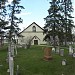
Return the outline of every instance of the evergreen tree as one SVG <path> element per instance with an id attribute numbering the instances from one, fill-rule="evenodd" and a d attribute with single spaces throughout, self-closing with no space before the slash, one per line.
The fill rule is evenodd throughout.
<path id="1" fill-rule="evenodd" d="M 12 3 L 7 6 L 7 10 L 8 12 L 7 13 L 9 17 L 8 19 L 9 23 L 8 26 L 4 27 L 5 30 L 6 28 L 9 32 L 8 39 L 8 58 L 9 62 L 8 60 L 9 64 L 9 67 L 10 75 L 14 75 L 14 74 L 13 70 L 14 72 L 13 60 L 14 54 L 12 49 L 13 41 L 14 43 L 13 37 L 13 33 L 16 33 L 17 35 L 19 28 L 18 26 L 20 22 L 21 24 L 23 20 L 22 21 L 21 16 L 19 19 L 16 15 L 16 14 L 20 14 L 22 9 L 24 9 L 24 7 L 20 5 L 20 1 L 22 0 L 14 0 L 11 2 Z M 11 61 L 12 58 L 12 63 Z"/>
<path id="2" fill-rule="evenodd" d="M 1 46 L 4 39 L 4 30 L 3 30 L 5 26 L 5 25 L 9 22 L 5 21 L 7 13 L 6 15 L 6 7 L 5 6 L 6 0 L 0 0 L 0 46 Z"/>
<path id="3" fill-rule="evenodd" d="M 72 18 L 73 18 L 71 15 L 71 14 L 73 11 L 72 4 L 71 0 L 51 0 L 50 5 L 50 7 L 48 11 L 49 15 L 45 18 L 44 18 L 46 22 L 45 26 L 44 27 L 44 31 L 46 34 L 45 38 L 43 39 L 47 40 L 46 39 L 50 41 L 50 36 L 53 36 L 54 43 L 54 47 L 56 42 L 55 40 L 55 36 L 58 36 L 59 40 L 59 44 L 63 44 L 64 40 L 65 42 L 65 46 L 66 44 L 66 42 L 70 41 L 71 43 L 72 39 L 72 29 L 74 26 Z"/>
<path id="4" fill-rule="evenodd" d="M 51 0 L 50 5 L 50 7 L 48 11 L 49 15 L 45 18 L 46 22 L 44 29 L 45 29 L 45 33 L 47 34 L 44 39 L 46 40 L 48 38 L 50 41 L 50 36 L 53 36 L 54 43 L 53 44 L 55 48 L 55 42 L 56 44 L 55 40 L 55 36 L 59 34 L 58 31 L 60 31 L 61 25 L 62 22 L 60 21 L 64 18 L 63 17 L 61 14 L 62 7 L 61 9 L 59 0 Z"/>
<path id="5" fill-rule="evenodd" d="M 5 27 L 5 29 L 10 29 L 9 32 L 9 36 L 10 34 L 9 39 L 13 38 L 12 37 L 13 32 L 14 33 L 18 33 L 18 32 L 20 28 L 18 27 L 19 23 L 22 23 L 24 21 L 20 18 L 22 17 L 18 18 L 16 15 L 16 14 L 20 14 L 22 9 L 24 9 L 24 7 L 20 5 L 20 1 L 22 0 L 13 0 L 11 4 L 8 5 L 9 14 L 8 12 L 9 16 L 9 26 Z"/>
<path id="6" fill-rule="evenodd" d="M 64 33 L 65 43 L 66 46 L 68 41 L 71 42 L 72 40 L 72 29 L 74 26 L 74 24 L 72 18 L 75 18 L 73 17 L 72 17 L 71 13 L 73 12 L 73 9 L 71 0 L 62 0 L 61 4 L 63 8 L 62 9 L 62 13 L 63 15 L 61 16 L 64 16 L 63 23 L 64 31 L 65 35 Z"/>

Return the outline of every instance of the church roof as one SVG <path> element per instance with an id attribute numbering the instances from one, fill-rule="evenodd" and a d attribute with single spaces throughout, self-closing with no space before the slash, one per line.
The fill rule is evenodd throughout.
<path id="1" fill-rule="evenodd" d="M 31 24 L 21 32 L 19 33 L 21 33 L 31 26 L 32 25 L 34 24 L 37 25 L 40 29 L 45 30 L 39 26 L 39 25 L 34 22 Z"/>

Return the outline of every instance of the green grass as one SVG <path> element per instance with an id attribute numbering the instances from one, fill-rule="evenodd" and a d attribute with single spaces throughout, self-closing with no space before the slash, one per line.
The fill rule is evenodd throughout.
<path id="1" fill-rule="evenodd" d="M 4 48 L 0 48 L 0 65 L 3 65 L 1 66 L 0 67 L 0 75 L 8 75 L 7 71 L 8 67 L 8 64 L 6 63 L 7 53 L 7 47 L 2 47 Z"/>
<path id="2" fill-rule="evenodd" d="M 29 49 L 25 49 L 21 48 L 18 49 L 18 54 L 14 59 L 14 65 L 15 75 L 16 75 L 16 65 L 19 65 L 19 75 L 62 75 L 60 74 L 64 73 L 64 75 L 75 75 L 75 58 L 72 57 L 68 55 L 68 52 L 65 48 L 65 52 L 64 57 L 62 57 L 60 55 L 53 53 L 52 54 L 53 59 L 49 61 L 45 61 L 43 60 L 44 56 L 44 51 L 42 47 L 43 46 L 33 46 Z M 5 60 L 7 55 L 7 51 L 8 50 L 4 49 L 0 51 L 0 64 L 4 64 L 2 65 L 4 66 L 0 67 L 0 75 L 8 75 L 8 73 L 6 72 L 8 68 L 8 62 L 7 64 Z M 65 58 L 67 61 L 67 65 L 66 66 L 62 66 L 61 63 L 62 59 L 64 59 Z"/>

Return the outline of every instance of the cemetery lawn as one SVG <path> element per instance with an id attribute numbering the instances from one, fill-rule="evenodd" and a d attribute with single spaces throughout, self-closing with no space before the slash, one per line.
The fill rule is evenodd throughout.
<path id="1" fill-rule="evenodd" d="M 33 46 L 29 49 L 19 48 L 18 51 L 18 56 L 17 54 L 14 58 L 14 72 L 15 70 L 14 75 L 16 75 L 16 66 L 19 65 L 19 75 L 62 75 L 63 72 L 64 74 L 65 75 L 75 75 L 75 58 L 73 58 L 73 57 L 68 55 L 68 51 L 65 47 L 65 53 L 63 57 L 58 54 L 52 53 L 52 55 L 53 59 L 49 61 L 47 61 L 43 60 L 44 56 L 44 47 L 42 46 Z M 2 65 L 4 66 L 0 66 L 0 75 L 8 75 L 7 71 L 8 67 L 8 63 L 5 61 L 7 56 L 7 49 L 5 48 L 1 50 L 0 51 L 0 65 Z M 67 61 L 66 60 L 67 64 L 64 66 L 62 66 L 61 63 L 62 59 L 66 59 Z"/>

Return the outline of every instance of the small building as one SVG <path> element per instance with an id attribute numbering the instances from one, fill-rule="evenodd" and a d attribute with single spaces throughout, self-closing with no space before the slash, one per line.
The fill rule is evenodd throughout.
<path id="1" fill-rule="evenodd" d="M 34 22 L 31 24 L 21 32 L 20 31 L 20 35 L 24 36 L 23 37 L 19 37 L 18 43 L 20 44 L 29 42 L 30 41 L 31 41 L 31 45 L 35 45 L 46 44 L 45 40 L 44 42 L 43 39 L 45 36 L 43 33 L 43 28 L 42 28 L 37 24 Z"/>

